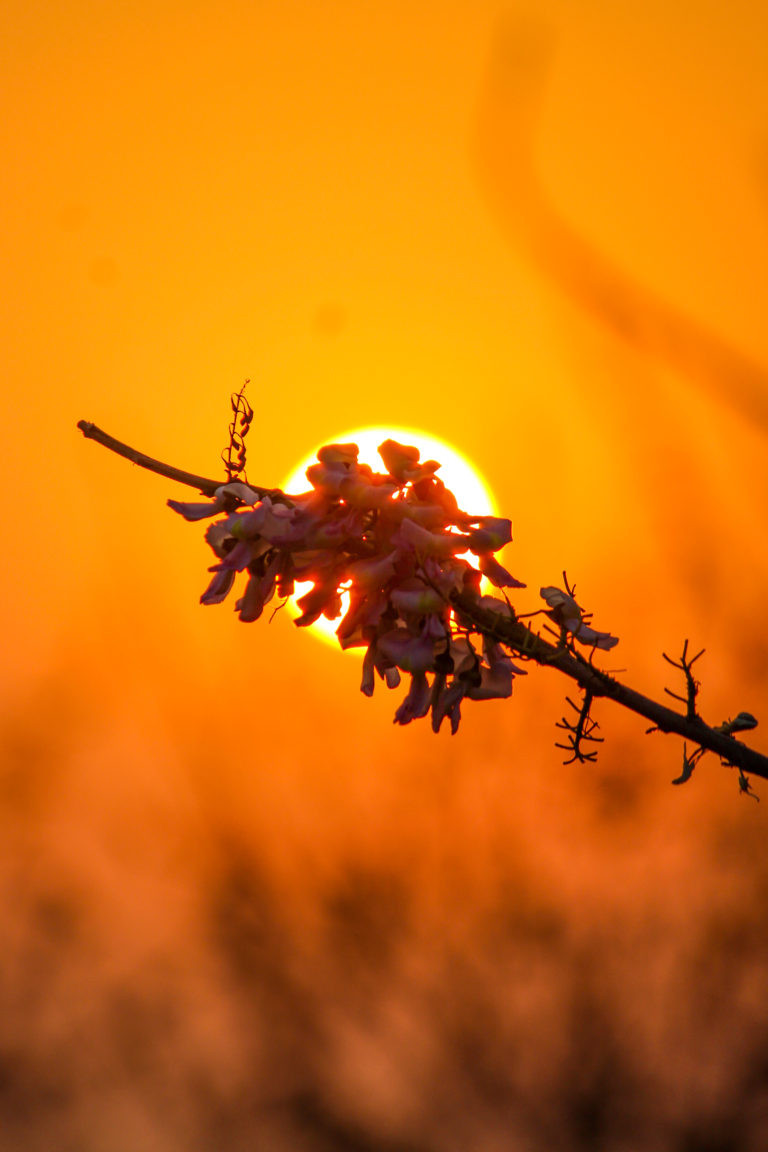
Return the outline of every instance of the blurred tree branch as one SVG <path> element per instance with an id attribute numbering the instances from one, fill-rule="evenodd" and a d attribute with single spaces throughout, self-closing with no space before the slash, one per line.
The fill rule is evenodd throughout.
<path id="1" fill-rule="evenodd" d="M 674 367 L 722 402 L 737 410 L 745 418 L 768 433 L 768 368 L 640 284 L 580 234 L 550 205 L 535 170 L 533 150 L 542 98 L 555 48 L 555 35 L 543 21 L 509 17 L 498 24 L 486 78 L 478 104 L 473 145 L 480 183 L 505 231 L 517 247 L 527 251 L 555 282 L 625 343 Z"/>

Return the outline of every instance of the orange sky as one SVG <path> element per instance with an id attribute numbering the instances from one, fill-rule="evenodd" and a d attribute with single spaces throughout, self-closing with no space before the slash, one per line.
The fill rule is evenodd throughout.
<path id="1" fill-rule="evenodd" d="M 536 16 L 510 15 L 504 5 L 392 5 L 94 6 L 50 3 L 6 6 L 4 45 L 6 212 L 6 483 L 20 479 L 47 505 L 53 478 L 60 511 L 47 529 L 48 552 L 78 557 L 57 570 L 56 611 L 40 610 L 49 564 L 29 565 L 26 533 L 10 531 L 13 629 L 30 677 L 99 584 L 115 580 L 115 561 L 92 538 L 92 519 L 117 511 L 131 567 L 153 551 L 162 570 L 185 534 L 162 509 L 168 485 L 131 477 L 124 466 L 102 458 L 69 430 L 78 417 L 93 419 L 123 438 L 204 472 L 216 469 L 231 390 L 249 375 L 259 404 L 250 464 L 269 484 L 315 444 L 345 427 L 391 419 L 428 427 L 477 460 L 515 524 L 518 550 L 533 585 L 567 565 L 599 600 L 608 568 L 684 567 L 683 550 L 665 537 L 672 512 L 653 510 L 657 484 L 669 495 L 688 469 L 695 492 L 688 529 L 717 542 L 718 555 L 745 548 L 753 570 L 764 492 L 755 473 L 761 450 L 751 427 L 656 361 L 638 360 L 566 302 L 553 267 L 537 266 L 530 204 L 505 220 L 487 153 L 489 119 L 497 152 L 514 165 L 515 124 L 504 140 L 488 89 L 499 42 L 545 46 L 532 150 L 542 197 L 626 276 L 755 358 L 768 360 L 762 321 L 766 234 L 763 25 L 755 5 L 717 6 L 580 5 L 537 5 Z M 518 101 L 523 129 L 532 95 Z"/>
<path id="2" fill-rule="evenodd" d="M 719 553 L 698 567 L 723 571 L 734 547 L 747 552 L 738 570 L 764 563 L 758 528 L 765 492 L 755 472 L 763 444 L 743 420 L 656 361 L 639 360 L 576 310 L 557 287 L 557 253 L 547 269 L 529 244 L 537 232 L 529 203 L 503 205 L 488 141 L 524 188 L 531 174 L 515 168 L 516 124 L 501 121 L 488 92 L 500 41 L 512 42 L 529 63 L 544 42 L 541 76 L 521 80 L 520 122 L 535 129 L 531 147 L 542 197 L 626 276 L 758 360 L 768 361 L 762 313 L 766 240 L 764 19 L 755 6 L 679 5 L 539 5 L 533 17 L 498 4 L 412 5 L 106 6 L 51 4 L 6 6 L 4 44 L 7 301 L 5 323 L 8 478 L 48 505 L 53 480 L 60 510 L 46 530 L 47 552 L 78 559 L 57 568 L 54 612 L 41 605 L 49 563 L 29 565 L 27 533 L 10 530 L 11 623 L 26 680 L 50 658 L 56 641 L 107 583 L 137 578 L 153 552 L 167 599 L 170 555 L 192 543 L 162 509 L 168 485 L 138 478 L 79 442 L 71 423 L 84 415 L 129 441 L 204 472 L 216 468 L 231 389 L 249 375 L 259 404 L 250 467 L 271 483 L 318 441 L 355 424 L 405 419 L 448 438 L 479 463 L 515 524 L 518 552 L 533 586 L 567 565 L 599 603 L 607 570 L 636 571 L 647 585 L 693 561 L 678 544 L 682 525 Z M 111 529 L 96 547 L 92 525 L 110 510 L 121 519 L 122 556 Z M 171 626 L 197 632 L 196 614 L 180 610 Z M 669 498 L 689 471 L 695 499 Z"/>
<path id="3" fill-rule="evenodd" d="M 656 696 L 670 680 L 660 652 L 705 646 L 703 709 L 713 723 L 746 708 L 768 725 L 766 398 L 768 394 L 768 9 L 746 0 L 500 3 L 223 2 L 5 3 L 0 41 L 4 244 L 3 275 L 5 563 L 3 567 L 4 721 L 11 749 L 29 749 L 56 801 L 22 836 L 47 831 L 51 861 L 78 856 L 89 875 L 121 876 L 150 810 L 159 830 L 178 819 L 180 860 L 216 805 L 247 832 L 267 834 L 279 804 L 289 843 L 339 844 L 369 818 L 382 853 L 397 823 L 416 853 L 437 782 L 449 775 L 465 831 L 515 797 L 532 814 L 549 802 L 584 852 L 574 769 L 562 770 L 552 740 L 564 690 L 534 672 L 511 703 L 474 706 L 455 740 L 390 725 L 398 694 L 358 695 L 356 667 L 280 619 L 244 627 L 226 606 L 199 608 L 209 557 L 200 528 L 184 523 L 164 506 L 183 492 L 84 441 L 74 426 L 83 417 L 150 454 L 202 474 L 217 474 L 232 392 L 247 378 L 256 416 L 248 444 L 249 477 L 274 485 L 315 445 L 357 425 L 395 423 L 427 428 L 475 461 L 515 530 L 507 566 L 530 585 L 518 608 L 535 609 L 537 589 L 567 571 L 599 626 L 621 636 L 616 660 L 633 686 Z M 710 803 L 739 804 L 734 779 L 706 761 L 685 800 L 666 784 L 679 770 L 680 748 L 670 740 L 645 748 L 642 722 L 607 715 L 602 769 L 609 777 L 648 764 L 666 819 L 690 821 Z M 482 764 L 490 775 L 477 795 L 455 782 Z M 145 857 L 146 875 L 167 875 L 161 848 Z M 541 870 L 562 868 L 554 832 Z M 323 812 L 324 832 L 311 833 L 310 801 Z M 127 904 L 143 900 L 141 887 L 122 889 Z M 521 785 L 520 763 L 536 768 Z"/>
<path id="4" fill-rule="evenodd" d="M 257 414 L 248 447 L 253 480 L 276 484 L 313 445 L 353 426 L 390 420 L 428 428 L 477 462 L 516 533 L 508 564 L 530 587 L 519 608 L 537 608 L 536 588 L 568 571 L 597 622 L 621 636 L 620 662 L 637 686 L 658 695 L 665 681 L 660 655 L 686 638 L 708 650 L 705 682 L 713 720 L 746 707 L 759 715 L 765 683 L 765 428 L 729 375 L 729 357 L 768 365 L 763 315 L 766 268 L 766 19 L 755 6 L 675 5 L 542 4 L 531 13 L 492 3 L 433 5 L 269 4 L 106 6 L 48 3 L 5 7 L 6 170 L 6 493 L 25 492 L 25 511 L 9 510 L 6 532 L 4 693 L 10 713 L 63 679 L 74 699 L 99 695 L 103 712 L 130 707 L 144 736 L 171 723 L 163 698 L 207 698 L 216 725 L 223 675 L 259 694 L 268 744 L 303 755 L 285 682 L 293 674 L 306 684 L 303 727 L 328 724 L 355 763 L 360 734 L 375 732 L 383 747 L 436 748 L 428 734 L 390 730 L 394 697 L 367 702 L 356 694 L 356 670 L 295 630 L 286 618 L 244 629 L 229 610 L 198 607 L 209 557 L 200 532 L 169 513 L 164 500 L 181 492 L 84 442 L 73 425 L 84 417 L 151 453 L 205 474 L 216 471 L 226 432 L 229 393 L 248 375 Z M 484 709 L 551 764 L 550 716 L 526 725 L 514 705 Z M 698 362 L 692 324 L 715 342 L 725 370 L 713 377 L 706 345 Z M 460 753 L 472 759 L 480 718 L 469 720 Z M 547 677 L 522 692 L 561 697 Z M 682 372 L 673 351 L 694 343 Z M 655 329 L 667 319 L 669 357 Z M 592 288 L 608 283 L 607 305 Z"/>

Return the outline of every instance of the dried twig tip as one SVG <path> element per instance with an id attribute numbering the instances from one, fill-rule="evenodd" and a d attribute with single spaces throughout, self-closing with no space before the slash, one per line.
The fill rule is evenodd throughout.
<path id="1" fill-rule="evenodd" d="M 241 479 L 247 483 L 245 470 L 246 462 L 246 453 L 245 440 L 255 413 L 244 395 L 245 389 L 250 381 L 246 379 L 240 391 L 231 395 L 230 402 L 233 414 L 233 418 L 228 427 L 229 435 L 229 442 L 226 448 L 222 451 L 221 456 L 226 468 L 228 483 Z"/>

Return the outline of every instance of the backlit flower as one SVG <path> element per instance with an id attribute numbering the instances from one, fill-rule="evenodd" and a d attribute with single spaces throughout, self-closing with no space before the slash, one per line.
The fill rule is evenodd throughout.
<path id="1" fill-rule="evenodd" d="M 399 484 L 416 483 L 426 478 L 431 478 L 434 473 L 440 466 L 438 462 L 432 460 L 419 464 L 420 454 L 418 449 L 412 446 L 404 445 L 392 439 L 387 439 L 378 448 L 378 452 L 382 459 L 388 472 Z"/>
<path id="2" fill-rule="evenodd" d="M 434 658 L 434 641 L 421 635 L 413 635 L 407 628 L 396 628 L 386 633 L 377 640 L 378 650 L 393 664 L 403 670 L 414 673 L 426 671 L 432 667 Z"/>
<path id="3" fill-rule="evenodd" d="M 546 614 L 565 631 L 572 633 L 575 638 L 586 645 L 607 650 L 618 644 L 618 639 L 609 633 L 596 631 L 584 622 L 582 610 L 571 595 L 554 586 L 541 587 L 540 594 L 551 610 Z"/>
<path id="4" fill-rule="evenodd" d="M 246 504 L 256 504 L 260 498 L 258 493 L 242 482 L 233 482 L 220 486 L 215 492 L 212 501 L 187 503 L 168 499 L 167 504 L 189 521 L 195 521 L 210 517 L 225 509 L 229 509 L 239 502 Z"/>
<path id="5" fill-rule="evenodd" d="M 360 689 L 371 696 L 377 676 L 391 689 L 410 677 L 407 691 L 394 716 L 401 726 L 430 713 L 435 732 L 447 718 L 453 733 L 459 728 L 462 702 L 509 698 L 515 676 L 526 672 L 511 660 L 501 623 L 518 619 L 508 601 L 479 594 L 483 575 L 499 588 L 523 588 L 494 555 L 512 541 L 511 521 L 501 517 L 471 515 L 460 510 L 453 495 L 436 476 L 437 461 L 420 462 L 419 449 L 387 439 L 378 447 L 386 472 L 379 473 L 358 462 L 357 444 L 332 444 L 322 447 L 306 474 L 313 490 L 291 498 L 275 492 L 262 495 L 241 481 L 221 485 L 208 502 L 169 502 L 172 508 L 191 522 L 213 517 L 205 536 L 218 561 L 201 599 L 204 604 L 222 603 L 243 571 L 247 580 L 234 605 L 244 623 L 259 619 L 272 598 L 292 595 L 296 581 L 312 585 L 297 601 L 301 613 L 293 623 L 304 628 L 322 617 L 339 620 L 336 634 L 341 648 L 365 648 Z M 584 644 L 610 649 L 617 639 L 592 629 L 570 593 L 548 586 L 542 590 L 550 618 Z M 474 599 L 484 619 L 491 612 L 500 622 L 486 632 L 455 605 Z M 343 594 L 349 597 L 343 617 Z"/>
<path id="6" fill-rule="evenodd" d="M 430 688 L 426 675 L 422 672 L 415 672 L 412 677 L 411 687 L 395 713 L 394 722 L 401 725 L 408 724 L 411 720 L 425 716 L 430 709 Z"/>

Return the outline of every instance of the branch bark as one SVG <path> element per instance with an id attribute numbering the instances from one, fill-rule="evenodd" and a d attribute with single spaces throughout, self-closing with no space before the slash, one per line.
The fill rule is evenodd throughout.
<path id="1" fill-rule="evenodd" d="M 93 440 L 120 456 L 150 471 L 194 488 L 203 494 L 213 497 L 217 489 L 228 482 L 225 478 L 217 480 L 200 476 L 172 466 L 148 456 L 116 439 L 91 422 L 80 420 L 77 425 L 85 437 Z M 267 489 L 249 483 L 248 486 L 261 497 L 268 495 L 274 500 L 284 501 L 288 498 L 278 489 Z"/>
<path id="2" fill-rule="evenodd" d="M 452 599 L 459 620 L 466 625 L 477 627 L 500 640 L 518 653 L 546 667 L 554 668 L 579 683 L 580 687 L 594 696 L 607 698 L 651 721 L 653 726 L 664 733 L 675 733 L 720 756 L 725 762 L 751 774 L 768 779 L 768 758 L 737 740 L 709 726 L 698 715 L 690 718 L 663 705 L 623 684 L 564 647 L 557 647 L 537 634 L 520 621 L 504 618 L 475 602 L 470 593 L 455 593 Z"/>

